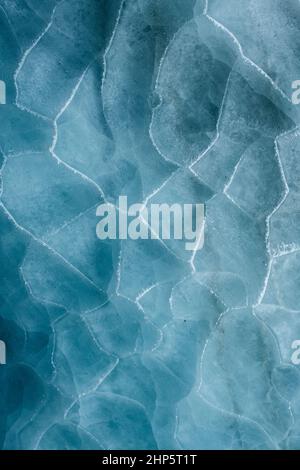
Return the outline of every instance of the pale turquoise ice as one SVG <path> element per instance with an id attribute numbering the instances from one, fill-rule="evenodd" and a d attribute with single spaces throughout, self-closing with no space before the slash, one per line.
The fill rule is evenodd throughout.
<path id="1" fill-rule="evenodd" d="M 291 0 L 0 0 L 0 79 L 6 83 L 6 105 L 0 105 L 1 219 L 0 339 L 7 344 L 7 366 L 0 365 L 0 449 L 300 449 L 300 366 L 292 364 L 293 342 L 300 339 L 300 108 L 291 102 L 292 82 L 300 79 L 300 1 Z M 116 205 L 119 195 L 127 195 L 131 203 L 206 203 L 205 248 L 194 253 L 186 251 L 182 242 L 153 240 L 99 241 L 96 236 L 96 207 L 105 201 Z"/>

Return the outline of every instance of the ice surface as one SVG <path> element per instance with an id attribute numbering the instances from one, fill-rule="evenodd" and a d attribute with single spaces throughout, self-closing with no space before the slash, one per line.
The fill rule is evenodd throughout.
<path id="1" fill-rule="evenodd" d="M 1 284 L 0 337 L 7 344 L 7 366 L 0 365 L 0 447 L 4 449 L 300 449 L 300 370 L 291 360 L 293 342 L 300 339 L 300 162 L 299 108 L 291 103 L 292 81 L 300 79 L 300 3 L 292 0 L 0 0 L 0 80 L 6 81 L 7 105 L 0 105 L 1 206 L 0 211 Z M 187 253 L 182 242 L 171 240 L 98 240 L 96 236 L 96 207 L 105 201 L 116 204 L 120 195 L 127 195 L 130 203 L 205 203 L 206 209 L 204 249 Z"/>

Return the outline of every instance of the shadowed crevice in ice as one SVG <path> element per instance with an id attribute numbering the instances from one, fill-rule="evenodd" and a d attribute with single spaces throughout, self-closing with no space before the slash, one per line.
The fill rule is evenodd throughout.
<path id="1" fill-rule="evenodd" d="M 229 74 L 237 57 L 238 50 L 221 30 L 216 29 L 214 25 L 204 17 L 198 17 L 185 24 L 174 37 L 167 50 L 159 71 L 156 89 L 160 101 L 153 111 L 153 118 L 151 126 L 151 132 L 154 141 L 161 152 L 166 158 L 181 165 L 192 161 L 203 151 L 207 148 L 214 138 L 219 115 Z"/>
<path id="2" fill-rule="evenodd" d="M 238 61 L 232 71 L 228 80 L 226 93 L 218 122 L 218 133 L 214 142 L 197 160 L 192 167 L 201 180 L 217 192 L 222 190 L 231 182 L 240 161 L 249 147 L 259 141 L 261 146 L 270 144 L 270 139 L 274 141 L 278 135 L 291 129 L 295 126 L 294 121 L 295 117 L 293 112 L 286 102 L 273 90 L 269 82 L 261 76 L 249 65 Z"/>
<path id="3" fill-rule="evenodd" d="M 131 198 L 138 200 L 144 199 L 164 182 L 176 168 L 161 155 L 152 140 L 149 131 L 152 115 L 152 107 L 155 102 L 154 90 L 156 77 L 159 69 L 160 61 L 169 42 L 180 25 L 192 17 L 193 1 L 188 1 L 182 17 L 169 15 L 170 11 L 174 13 L 174 6 L 169 2 L 155 2 L 139 1 L 137 2 L 125 2 L 115 34 L 105 57 L 105 68 L 102 85 L 102 91 L 103 109 L 115 143 L 115 147 L 112 163 L 118 168 L 122 165 L 128 166 L 127 176 L 129 180 L 123 182 L 123 190 Z M 134 164 L 136 171 L 131 170 Z M 123 119 L 118 119 L 121 114 Z"/>

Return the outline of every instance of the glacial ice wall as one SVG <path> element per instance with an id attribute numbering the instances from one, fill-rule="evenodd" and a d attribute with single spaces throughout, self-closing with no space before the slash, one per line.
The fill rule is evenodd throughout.
<path id="1" fill-rule="evenodd" d="M 291 360 L 293 342 L 300 339 L 300 108 L 291 102 L 292 81 L 300 79 L 300 0 L 0 0 L 0 79 L 6 83 L 6 104 L 0 105 L 1 217 L 0 339 L 7 345 L 7 365 L 0 365 L 0 447 L 6 449 L 300 449 L 300 370 Z M 202 251 L 188 252 L 175 240 L 99 240 L 96 236 L 96 207 L 105 201 L 116 205 L 119 195 L 127 195 L 131 203 L 206 203 L 205 242 Z"/>

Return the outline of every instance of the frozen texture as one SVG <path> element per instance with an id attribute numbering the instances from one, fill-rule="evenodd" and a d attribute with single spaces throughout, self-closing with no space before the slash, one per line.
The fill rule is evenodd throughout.
<path id="1" fill-rule="evenodd" d="M 0 366 L 0 447 L 4 449 L 300 449 L 300 372 L 291 361 L 292 343 L 300 337 L 300 154 L 299 108 L 291 103 L 292 82 L 300 78 L 300 2 L 291 0 L 0 0 L 0 77 L 7 85 L 7 105 L 0 105 L 0 146 L 1 168 L 0 239 L 0 339 L 7 343 L 7 366 Z M 130 203 L 206 203 L 205 243 L 201 252 L 186 252 L 183 243 L 173 240 L 101 241 L 96 238 L 96 207 L 105 201 L 116 204 L 120 195 L 127 195 Z"/>

